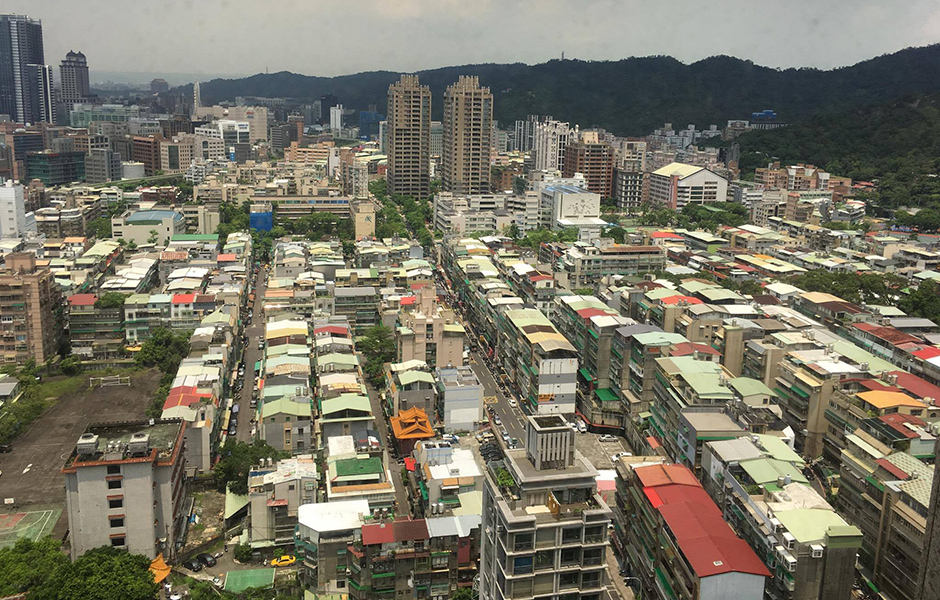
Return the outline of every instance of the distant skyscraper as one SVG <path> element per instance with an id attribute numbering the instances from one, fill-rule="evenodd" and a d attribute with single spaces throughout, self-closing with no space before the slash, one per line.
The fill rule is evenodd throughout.
<path id="1" fill-rule="evenodd" d="M 194 84 L 193 92 L 194 96 L 194 115 L 196 110 L 201 106 L 201 100 L 200 85 L 197 80 Z"/>
<path id="2" fill-rule="evenodd" d="M 431 121 L 430 133 L 431 155 L 439 157 L 442 155 L 443 149 L 443 125 L 441 121 Z"/>
<path id="3" fill-rule="evenodd" d="M 27 66 L 27 95 L 29 99 L 30 112 L 24 122 L 32 123 L 43 122 L 55 123 L 55 112 L 54 89 L 53 68 L 47 65 L 31 64 Z"/>
<path id="4" fill-rule="evenodd" d="M 339 104 L 330 108 L 330 128 L 334 137 L 340 137 L 344 124 L 344 108 L 342 104 Z"/>
<path id="5" fill-rule="evenodd" d="M 89 71 L 85 55 L 81 52 L 69 51 L 60 65 L 60 74 L 62 101 L 67 104 L 82 102 L 90 96 Z"/>
<path id="6" fill-rule="evenodd" d="M 8 114 L 16 123 L 37 122 L 42 111 L 35 103 L 41 95 L 34 93 L 37 79 L 40 75 L 38 68 L 34 68 L 31 76 L 29 65 L 44 66 L 44 59 L 41 21 L 20 15 L 0 15 L 0 114 Z"/>
<path id="7" fill-rule="evenodd" d="M 160 78 L 156 78 L 151 81 L 150 85 L 152 94 L 157 94 L 167 92 L 169 91 L 169 86 L 168 82 L 164 79 Z"/>
<path id="8" fill-rule="evenodd" d="M 565 151 L 570 136 L 573 140 L 578 131 L 578 127 L 571 128 L 567 123 L 558 122 L 549 117 L 542 121 L 534 124 L 532 148 L 535 170 L 559 170 L 563 169 Z"/>
<path id="9" fill-rule="evenodd" d="M 427 198 L 430 192 L 430 150 L 431 94 L 428 86 L 422 86 L 417 75 L 402 75 L 399 81 L 389 86 L 386 126 L 388 164 L 387 177 L 389 193 L 413 196 L 417 198 Z"/>
<path id="10" fill-rule="evenodd" d="M 442 185 L 444 190 L 459 194 L 490 193 L 490 162 L 493 97 L 488 87 L 480 87 L 479 78 L 474 76 L 460 76 L 458 82 L 445 89 L 444 100 L 442 170 Z"/>
<path id="11" fill-rule="evenodd" d="M 535 128 L 539 121 L 538 115 L 529 115 L 526 120 L 515 120 L 513 143 L 512 149 L 516 151 L 527 152 L 533 150 Z"/>

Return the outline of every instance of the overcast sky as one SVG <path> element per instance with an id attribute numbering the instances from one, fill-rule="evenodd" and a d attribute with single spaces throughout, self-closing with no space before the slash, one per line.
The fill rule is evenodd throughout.
<path id="1" fill-rule="evenodd" d="M 4 0 L 2 11 L 30 15 L 43 21 L 46 62 L 56 66 L 70 48 L 85 52 L 95 81 L 94 70 L 157 73 L 250 73 L 287 70 L 310 75 L 336 75 L 372 70 L 408 71 L 479 62 L 543 62 L 564 53 L 569 58 L 604 60 L 633 56 L 672 55 L 687 63 L 715 54 L 728 54 L 773 67 L 808 66 L 824 68 L 847 65 L 885 53 L 940 41 L 940 2 L 933 0 L 792 0 L 788 2 L 754 0 L 504 0 Z"/>

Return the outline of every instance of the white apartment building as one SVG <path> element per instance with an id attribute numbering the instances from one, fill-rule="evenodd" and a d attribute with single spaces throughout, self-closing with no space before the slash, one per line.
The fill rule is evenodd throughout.
<path id="1" fill-rule="evenodd" d="M 27 231 L 27 220 L 25 208 L 25 190 L 23 186 L 16 183 L 9 178 L 0 189 L 0 239 L 10 239 L 19 238 Z"/>
<path id="2" fill-rule="evenodd" d="M 529 192 L 519 195 L 505 193 L 493 194 L 458 195 L 448 192 L 440 192 L 434 198 L 432 219 L 435 229 L 445 234 L 460 234 L 474 232 L 499 233 L 514 223 L 523 232 L 538 228 L 540 219 L 539 196 L 534 192 Z"/>
<path id="3" fill-rule="evenodd" d="M 576 124 L 573 128 L 567 123 L 560 122 L 549 118 L 536 124 L 534 132 L 534 142 L 533 146 L 534 166 L 535 170 L 560 170 L 563 165 L 565 149 L 570 139 L 576 139 L 579 129 Z"/>
<path id="4" fill-rule="evenodd" d="M 578 187 L 563 185 L 552 185 L 542 189 L 540 197 L 541 225 L 556 230 L 560 230 L 573 227 L 578 229 L 580 241 L 589 241 L 599 238 L 602 230 L 606 223 L 600 216 L 600 195 Z"/>
<path id="5" fill-rule="evenodd" d="M 660 205 L 680 211 L 688 204 L 703 204 L 726 201 L 728 180 L 704 167 L 674 162 L 651 173 L 649 197 L 652 204 Z"/>

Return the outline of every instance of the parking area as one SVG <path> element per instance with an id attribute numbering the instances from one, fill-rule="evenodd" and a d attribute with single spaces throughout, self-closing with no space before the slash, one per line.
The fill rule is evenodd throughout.
<path id="1" fill-rule="evenodd" d="M 24 433 L 12 442 L 12 452 L 0 455 L 0 487 L 2 499 L 13 498 L 14 505 L 0 504 L 0 514 L 24 512 L 25 506 L 34 511 L 40 507 L 49 511 L 54 506 L 64 510 L 65 498 L 64 482 L 60 470 L 87 426 L 90 422 L 117 421 L 144 418 L 146 408 L 151 400 L 153 391 L 159 386 L 160 372 L 154 369 L 130 373 L 131 386 L 114 386 L 89 388 L 87 375 L 77 379 L 77 385 L 70 391 L 60 396 L 56 404 L 50 408 Z M 68 520 L 57 515 L 58 524 L 52 529 L 53 536 L 64 536 Z"/>
<path id="2" fill-rule="evenodd" d="M 600 441 L 601 434 L 591 433 L 576 433 L 575 444 L 576 449 L 598 470 L 608 470 L 614 468 L 611 456 L 618 453 L 631 451 L 625 439 L 619 436 L 615 436 L 615 441 L 608 441 L 604 442 Z"/>

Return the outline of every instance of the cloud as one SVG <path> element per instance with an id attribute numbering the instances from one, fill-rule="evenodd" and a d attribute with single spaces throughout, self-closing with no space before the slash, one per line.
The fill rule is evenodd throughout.
<path id="1" fill-rule="evenodd" d="M 940 4 L 933 0 L 828 0 L 793 0 L 785 5 L 764 0 L 712 0 L 707 6 L 688 0 L 362 0 L 355 2 L 335 0 L 159 0 L 155 2 L 128 2 L 124 0 L 7 0 L 3 9 L 43 19 L 47 63 L 57 64 L 69 49 L 82 50 L 88 57 L 94 80 L 96 71 L 243 73 L 288 70 L 304 74 L 333 75 L 369 70 L 412 71 L 442 66 L 486 62 L 542 62 L 565 53 L 567 57 L 596 60 L 664 54 L 689 62 L 717 54 L 729 54 L 774 67 L 810 66 L 830 69 L 910 46 L 940 42 Z"/>

